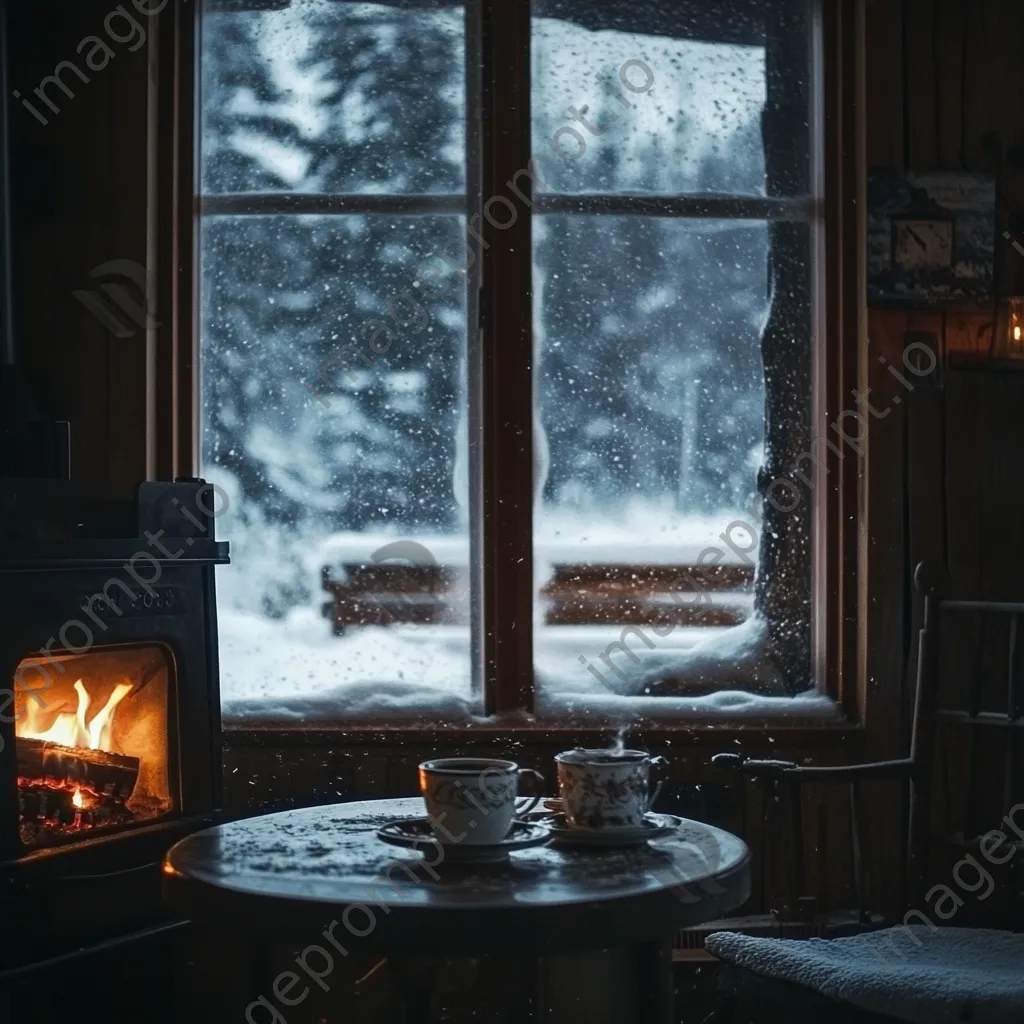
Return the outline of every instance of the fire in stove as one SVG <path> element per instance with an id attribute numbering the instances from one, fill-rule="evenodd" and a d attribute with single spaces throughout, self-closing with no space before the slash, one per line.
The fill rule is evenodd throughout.
<path id="1" fill-rule="evenodd" d="M 22 712 L 16 726 L 17 759 L 21 841 L 25 846 L 44 846 L 66 842 L 87 832 L 116 830 L 161 815 L 173 807 L 167 780 L 167 666 L 163 655 L 155 648 L 131 649 L 117 653 L 90 654 L 56 663 L 67 676 L 57 684 L 25 686 L 22 692 Z M 23 679 L 25 667 L 45 671 L 39 662 L 23 662 L 18 676 Z"/>

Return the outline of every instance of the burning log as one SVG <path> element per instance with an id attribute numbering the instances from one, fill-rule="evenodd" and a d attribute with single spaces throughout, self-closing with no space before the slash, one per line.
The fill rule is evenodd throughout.
<path id="1" fill-rule="evenodd" d="M 100 750 L 64 746 L 42 740 L 19 737 L 17 743 L 17 773 L 23 778 L 35 780 L 50 780 L 58 784 L 72 783 L 112 797 L 119 801 L 127 800 L 131 795 L 139 775 L 140 758 Z"/>

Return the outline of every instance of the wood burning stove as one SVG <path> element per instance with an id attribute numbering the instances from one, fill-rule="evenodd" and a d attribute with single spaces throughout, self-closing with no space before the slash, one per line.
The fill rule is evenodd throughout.
<path id="1" fill-rule="evenodd" d="M 227 544 L 214 540 L 214 522 L 222 508 L 214 487 L 200 480 L 140 484 L 133 501 L 112 501 L 60 481 L 4 481 L 0 503 L 0 665 L 7 682 L 0 681 L 0 919 L 18 921 L 18 928 L 0 928 L 0 976 L 95 942 L 105 942 L 160 920 L 159 863 L 164 852 L 181 835 L 208 824 L 220 801 L 220 729 L 214 565 L 227 563 Z"/>

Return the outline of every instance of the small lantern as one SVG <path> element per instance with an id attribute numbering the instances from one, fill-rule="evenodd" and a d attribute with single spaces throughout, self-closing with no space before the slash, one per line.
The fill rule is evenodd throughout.
<path id="1" fill-rule="evenodd" d="M 993 354 L 995 358 L 1008 359 L 1024 359 L 1024 297 L 1018 296 L 1000 300 L 996 322 Z"/>

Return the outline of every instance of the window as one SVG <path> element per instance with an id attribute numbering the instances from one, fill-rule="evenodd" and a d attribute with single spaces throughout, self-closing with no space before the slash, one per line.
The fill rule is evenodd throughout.
<path id="1" fill-rule="evenodd" d="M 201 473 L 223 488 L 230 504 L 221 533 L 232 542 L 233 565 L 219 576 L 222 688 L 228 720 L 328 718 L 457 723 L 489 716 L 558 721 L 829 710 L 812 669 L 812 589 L 822 512 L 813 492 L 783 514 L 760 493 L 807 447 L 816 413 L 811 382 L 824 374 L 817 338 L 822 286 L 812 270 L 824 236 L 821 29 L 814 0 L 631 3 L 625 0 L 347 2 L 343 0 L 206 0 L 201 27 L 200 251 Z"/>

